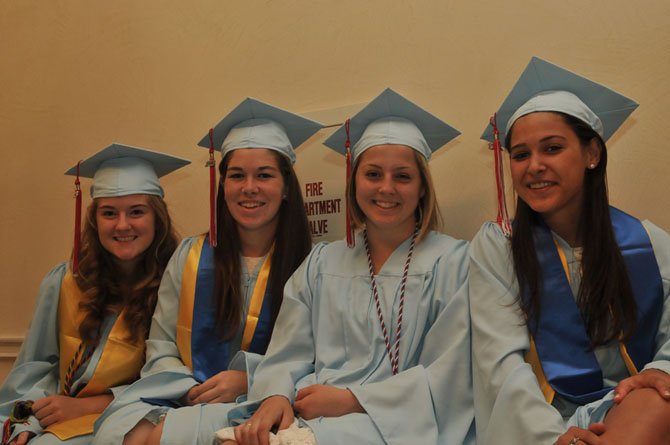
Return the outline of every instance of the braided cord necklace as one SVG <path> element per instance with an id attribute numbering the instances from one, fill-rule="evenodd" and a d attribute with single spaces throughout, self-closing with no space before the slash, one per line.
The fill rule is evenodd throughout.
<path id="1" fill-rule="evenodd" d="M 377 287 L 367 235 L 367 231 L 363 232 L 371 282 L 372 294 L 375 301 L 376 308 L 385 343 L 386 348 L 391 364 L 393 376 L 398 373 L 399 359 L 399 348 L 400 344 L 405 290 L 409 267 L 413 252 L 418 231 L 418 225 L 417 225 L 412 236 L 411 242 L 407 256 L 400 285 L 400 296 L 396 334 L 395 341 L 392 349 L 387 329 L 381 309 Z"/>

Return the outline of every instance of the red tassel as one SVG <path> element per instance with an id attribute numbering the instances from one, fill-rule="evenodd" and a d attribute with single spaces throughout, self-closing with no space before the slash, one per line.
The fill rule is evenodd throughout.
<path id="1" fill-rule="evenodd" d="M 490 123 L 493 129 L 493 134 L 494 140 L 491 147 L 494 153 L 495 173 L 497 196 L 497 223 L 506 237 L 511 237 L 512 229 L 507 208 L 504 185 L 504 176 L 502 154 L 502 148 L 499 136 L 499 132 L 496 121 L 496 113 L 490 118 Z"/>
<path id="2" fill-rule="evenodd" d="M 209 134 L 210 143 L 209 154 L 209 159 L 205 166 L 209 166 L 210 180 L 210 220 L 209 241 L 209 245 L 213 247 L 217 245 L 217 236 L 216 213 L 216 164 L 214 154 L 213 129 L 210 127 Z"/>
<path id="3" fill-rule="evenodd" d="M 1 444 L 3 445 L 7 445 L 12 432 L 12 424 L 9 418 L 7 418 L 4 423 L 3 425 L 2 440 Z"/>
<path id="4" fill-rule="evenodd" d="M 347 184 L 351 179 L 352 171 L 352 161 L 350 135 L 350 119 L 347 119 L 345 123 L 346 138 L 345 143 L 346 177 Z M 347 246 L 352 248 L 355 244 L 355 239 L 351 221 L 351 217 L 348 204 L 347 204 L 345 215 L 346 220 L 345 225 Z"/>
<path id="5" fill-rule="evenodd" d="M 82 200 L 79 173 L 81 160 L 77 163 L 75 185 L 75 212 L 74 235 L 73 257 L 72 268 L 73 275 L 77 276 L 79 268 L 79 259 L 81 239 L 81 220 Z"/>

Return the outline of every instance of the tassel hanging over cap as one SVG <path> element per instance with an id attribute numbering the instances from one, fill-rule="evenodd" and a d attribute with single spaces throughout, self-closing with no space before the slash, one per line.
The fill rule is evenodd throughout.
<path id="1" fill-rule="evenodd" d="M 81 160 L 77 164 L 76 170 L 75 189 L 74 198 L 75 196 L 75 212 L 74 235 L 72 270 L 73 275 L 77 276 L 79 268 L 79 259 L 81 239 L 81 219 L 82 201 L 80 181 L 79 173 Z"/>
<path id="2" fill-rule="evenodd" d="M 205 166 L 209 167 L 210 179 L 210 225 L 208 242 L 210 246 L 217 246 L 217 235 L 216 212 L 216 164 L 214 154 L 213 129 L 210 128 L 209 133 L 210 146 L 209 149 L 209 159 Z"/>
<path id="3" fill-rule="evenodd" d="M 346 180 L 348 184 L 351 179 L 352 171 L 352 160 L 350 136 L 350 119 L 347 119 L 345 123 L 346 138 L 345 143 L 345 148 L 346 152 L 345 156 L 346 168 Z M 355 243 L 354 233 L 352 225 L 349 205 L 347 205 L 345 218 L 346 220 L 346 238 L 348 247 L 353 247 Z"/>
<path id="4" fill-rule="evenodd" d="M 512 229 L 507 208 L 504 185 L 504 176 L 502 154 L 502 148 L 499 136 L 499 132 L 496 120 L 496 113 L 490 118 L 490 124 L 493 129 L 493 142 L 490 146 L 494 153 L 494 164 L 496 184 L 497 200 L 497 223 L 506 237 L 510 238 L 512 234 Z"/>

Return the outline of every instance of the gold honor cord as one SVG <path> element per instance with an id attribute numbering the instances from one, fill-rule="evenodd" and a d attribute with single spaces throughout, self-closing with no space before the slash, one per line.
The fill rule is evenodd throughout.
<path id="1" fill-rule="evenodd" d="M 265 259 L 257 278 L 247 316 L 241 346 L 242 350 L 247 351 L 250 346 L 256 329 L 263 304 L 271 266 L 271 261 L 274 248 L 274 244 Z"/>
<path id="2" fill-rule="evenodd" d="M 525 361 L 530 364 L 545 398 L 546 402 L 551 404 L 555 396 L 555 392 L 546 378 L 537 351 L 534 339 L 531 334 L 530 339 L 530 348 L 525 357 Z M 623 360 L 630 375 L 636 375 L 638 372 L 623 342 L 619 342 L 619 349 Z M 559 244 L 555 240 L 555 244 L 568 281 L 570 282 L 570 278 L 567 261 L 565 253 Z"/>

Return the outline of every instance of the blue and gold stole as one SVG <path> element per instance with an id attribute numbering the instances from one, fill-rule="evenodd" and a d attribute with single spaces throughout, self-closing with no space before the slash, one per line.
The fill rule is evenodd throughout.
<path id="1" fill-rule="evenodd" d="M 216 327 L 216 305 L 213 297 L 215 278 L 214 250 L 206 241 L 206 236 L 200 236 L 189 251 L 183 272 L 177 328 L 176 342 L 184 364 L 191 369 L 196 380 L 203 382 L 217 373 L 228 369 L 229 361 L 237 351 L 232 351 L 229 342 L 221 342 Z M 245 324 L 241 347 L 245 351 L 264 353 L 271 330 L 271 298 L 268 294 L 267 285 L 270 271 L 272 251 L 266 257 L 256 281 Z"/>
<path id="2" fill-rule="evenodd" d="M 539 264 L 543 274 L 543 286 L 541 292 L 539 320 L 528 320 L 531 335 L 531 348 L 525 359 L 531 364 L 547 401 L 551 403 L 555 393 L 577 404 L 585 404 L 600 398 L 613 388 L 603 388 L 603 376 L 592 347 L 568 280 L 567 264 L 564 253 L 558 248 L 548 227 L 542 222 L 535 227 L 535 244 Z M 629 372 L 632 376 L 653 359 L 655 352 L 655 338 L 659 326 L 663 304 L 663 288 L 659 269 L 648 234 L 639 220 L 611 206 L 610 211 L 615 236 L 626 266 L 637 306 L 637 329 L 630 341 L 620 343 L 620 350 Z"/>

